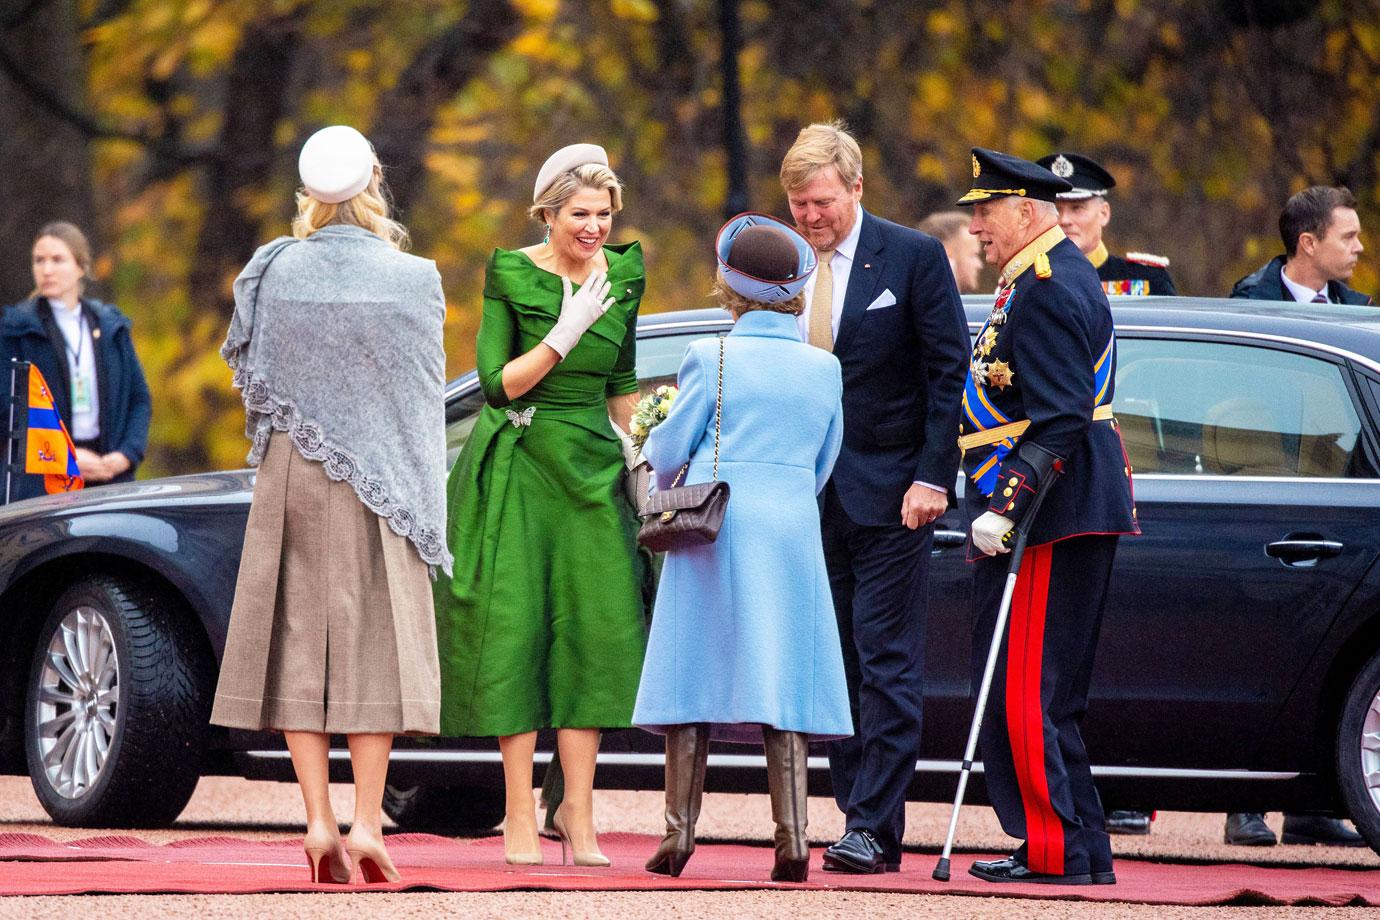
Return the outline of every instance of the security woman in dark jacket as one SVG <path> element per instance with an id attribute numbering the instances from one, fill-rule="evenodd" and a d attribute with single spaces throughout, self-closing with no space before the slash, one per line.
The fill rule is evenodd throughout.
<path id="1" fill-rule="evenodd" d="M 35 237 L 32 258 L 35 292 L 29 299 L 6 309 L 0 322 L 0 382 L 11 357 L 30 362 L 40 370 L 53 395 L 55 405 L 75 444 L 77 463 L 87 486 L 131 480 L 146 451 L 151 411 L 150 393 L 130 335 L 130 320 L 113 306 L 81 295 L 91 263 L 90 245 L 81 230 L 68 222 L 55 222 L 44 226 Z M 15 478 L 10 496 L 15 500 L 45 494 L 42 476 L 25 474 Z"/>

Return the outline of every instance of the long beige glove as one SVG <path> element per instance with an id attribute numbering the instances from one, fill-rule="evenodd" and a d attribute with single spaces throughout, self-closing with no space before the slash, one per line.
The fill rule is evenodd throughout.
<path id="1" fill-rule="evenodd" d="M 606 273 L 596 272 L 591 274 L 579 291 L 572 294 L 572 284 L 569 278 L 562 276 L 563 298 L 559 317 L 555 325 L 543 341 L 560 355 L 563 360 L 575 346 L 584 333 L 612 306 L 614 299 L 608 296 L 611 286 Z"/>

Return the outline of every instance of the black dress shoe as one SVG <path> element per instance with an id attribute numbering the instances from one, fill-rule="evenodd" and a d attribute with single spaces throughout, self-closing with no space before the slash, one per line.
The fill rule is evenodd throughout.
<path id="1" fill-rule="evenodd" d="M 1323 816 L 1285 814 L 1281 843 L 1306 845 L 1315 844 L 1352 847 L 1361 847 L 1366 845 L 1364 838 L 1345 824 L 1341 819 Z"/>
<path id="2" fill-rule="evenodd" d="M 887 863 L 884 861 L 880 845 L 870 831 L 864 829 L 848 830 L 840 840 L 826 849 L 823 858 L 823 868 L 827 871 L 842 872 L 858 874 L 877 874 L 887 871 Z"/>
<path id="3" fill-rule="evenodd" d="M 1149 835 L 1151 830 L 1151 812 L 1127 810 L 1114 810 L 1106 815 L 1105 824 L 1105 829 L 1108 834 L 1131 835 Z"/>
<path id="4" fill-rule="evenodd" d="M 1229 845 L 1246 846 L 1274 846 L 1277 842 L 1276 836 L 1264 821 L 1264 815 L 1260 813 L 1229 813 L 1226 817 L 1224 832 L 1224 842 Z"/>
<path id="5" fill-rule="evenodd" d="M 990 861 L 975 861 L 969 870 L 970 874 L 986 881 L 1002 883 L 1028 883 L 1062 885 L 1082 885 L 1095 884 L 1091 874 L 1057 875 L 1042 873 L 1031 870 L 1012 856 L 1005 859 Z M 1107 872 L 1098 874 L 1104 878 L 1111 876 L 1111 881 L 1098 881 L 1097 884 L 1108 884 L 1116 882 L 1113 873 Z"/>

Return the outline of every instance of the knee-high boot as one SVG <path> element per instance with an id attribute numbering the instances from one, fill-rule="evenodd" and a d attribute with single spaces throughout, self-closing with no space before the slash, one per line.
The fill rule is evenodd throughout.
<path id="1" fill-rule="evenodd" d="M 775 862 L 771 875 L 773 881 L 803 882 L 808 879 L 809 851 L 806 838 L 808 779 L 808 742 L 805 734 L 778 730 L 764 726 L 763 731 L 768 770 L 768 779 L 773 818 L 777 826 L 775 837 Z"/>
<path id="2" fill-rule="evenodd" d="M 702 804 L 710 732 L 707 725 L 691 724 L 670 727 L 665 736 L 665 802 L 666 834 L 656 852 L 644 866 L 650 872 L 678 877 L 695 849 L 694 832 Z"/>

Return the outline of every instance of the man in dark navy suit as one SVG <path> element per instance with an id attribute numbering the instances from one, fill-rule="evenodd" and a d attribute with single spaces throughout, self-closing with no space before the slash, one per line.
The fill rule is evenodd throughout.
<path id="1" fill-rule="evenodd" d="M 1009 859 L 976 862 L 969 872 L 988 881 L 1075 884 L 1114 884 L 1111 848 L 1080 730 L 1118 535 L 1139 532 L 1132 502 L 1131 473 L 1111 409 L 1116 367 L 1116 344 L 1110 307 L 1095 268 L 1059 227 L 1055 198 L 1071 185 L 1043 167 L 1002 153 L 973 148 L 973 186 L 958 203 L 976 206 L 970 230 L 982 242 L 988 262 L 1000 267 L 999 291 L 991 314 L 975 340 L 964 392 L 961 437 L 975 572 L 974 683 L 980 681 L 1008 573 L 1003 537 L 1028 513 L 1032 498 L 1047 480 L 1053 483 L 1032 525 L 979 737 L 987 792 L 1004 830 L 1025 842 Z"/>
<path id="2" fill-rule="evenodd" d="M 855 736 L 829 745 L 831 778 L 837 803 L 846 816 L 846 834 L 825 852 L 825 870 L 870 873 L 900 869 L 905 797 L 919 755 L 927 580 L 933 521 L 946 510 L 959 459 L 955 439 L 968 345 L 967 325 L 945 250 L 935 238 L 878 218 L 861 209 L 862 161 L 857 143 L 839 124 L 816 124 L 803 129 L 782 163 L 781 178 L 798 229 L 818 251 L 820 264 L 806 288 L 807 307 L 800 321 L 802 339 L 836 354 L 842 366 L 845 427 L 841 452 L 821 499 L 823 544 L 841 636 L 853 714 Z"/>

